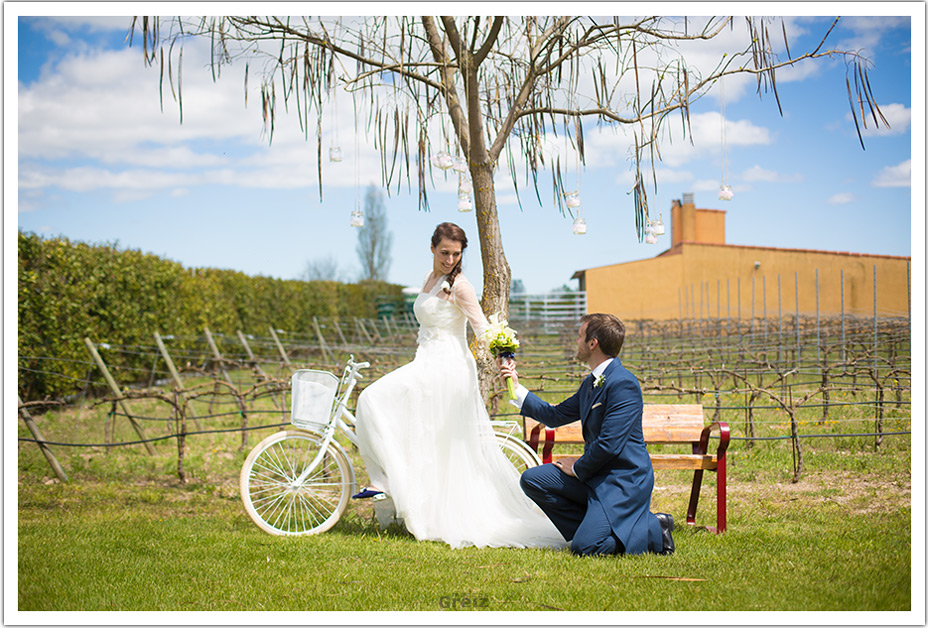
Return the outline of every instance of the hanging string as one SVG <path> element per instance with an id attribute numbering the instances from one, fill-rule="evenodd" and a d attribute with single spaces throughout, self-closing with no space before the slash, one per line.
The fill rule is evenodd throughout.
<path id="1" fill-rule="evenodd" d="M 721 145 L 722 167 L 722 183 L 724 186 L 727 182 L 727 163 L 726 154 L 727 150 L 726 133 L 725 99 L 724 84 L 724 77 L 720 77 L 720 82 L 721 128 Z"/>
<path id="2" fill-rule="evenodd" d="M 575 169 L 576 183 L 575 190 L 572 194 L 576 208 L 576 215 L 572 229 L 575 235 L 584 235 L 587 230 L 586 223 L 581 214 L 582 208 L 580 181 L 580 151 L 579 124 L 575 123 L 576 134 L 575 141 Z M 573 112 L 573 95 L 578 84 L 579 60 L 572 65 L 568 83 L 568 112 Z M 568 143 L 569 137 L 569 116 L 565 114 L 565 159 L 569 147 Z M 568 196 L 568 210 L 570 210 L 570 200 Z"/>
<path id="3" fill-rule="evenodd" d="M 720 77 L 720 86 L 721 134 L 722 181 L 719 191 L 719 199 L 725 201 L 730 201 L 733 197 L 733 192 L 730 185 L 727 184 L 727 147 L 726 128 L 727 124 L 725 110 L 724 77 Z"/>
<path id="4" fill-rule="evenodd" d="M 358 120 L 358 115 L 357 100 L 354 98 L 354 158 L 355 180 L 355 201 L 356 208 L 351 213 L 350 226 L 360 228 L 364 226 L 364 218 L 360 202 L 360 166 Z"/>
<path id="5" fill-rule="evenodd" d="M 331 101 L 333 109 L 334 131 L 332 137 L 332 146 L 339 146 L 338 129 L 338 116 L 337 93 L 337 89 L 333 84 L 331 91 Z"/>

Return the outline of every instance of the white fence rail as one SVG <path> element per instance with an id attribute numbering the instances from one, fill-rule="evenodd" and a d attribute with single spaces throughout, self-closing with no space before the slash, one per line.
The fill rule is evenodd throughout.
<path id="1" fill-rule="evenodd" d="M 542 322 L 545 332 L 555 332 L 565 327 L 576 327 L 579 323 L 580 318 L 587 313 L 587 297 L 586 292 L 558 292 L 542 294 L 515 294 L 510 296 L 509 313 L 510 320 L 523 322 Z"/>

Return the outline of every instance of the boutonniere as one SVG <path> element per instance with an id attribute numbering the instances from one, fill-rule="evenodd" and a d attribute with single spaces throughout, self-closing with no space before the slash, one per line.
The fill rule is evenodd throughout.
<path id="1" fill-rule="evenodd" d="M 596 388 L 603 386 L 605 379 L 604 375 L 599 375 L 595 380 L 593 385 L 595 389 Z"/>
<path id="2" fill-rule="evenodd" d="M 446 280 L 441 283 L 441 289 L 446 293 L 450 293 L 451 291 L 451 284 Z"/>

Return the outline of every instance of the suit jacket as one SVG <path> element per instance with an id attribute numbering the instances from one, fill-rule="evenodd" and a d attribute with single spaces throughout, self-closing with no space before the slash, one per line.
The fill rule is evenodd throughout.
<path id="1" fill-rule="evenodd" d="M 577 420 L 581 421 L 584 440 L 584 454 L 573 464 L 576 475 L 591 490 L 591 502 L 599 502 L 606 513 L 614 533 L 619 538 L 628 554 L 644 553 L 649 550 L 650 500 L 654 482 L 653 468 L 644 442 L 642 426 L 643 399 L 638 380 L 615 358 L 603 372 L 604 384 L 594 388 L 592 377 L 587 377 L 573 396 L 556 405 L 551 405 L 530 392 L 522 404 L 522 413 L 550 427 L 557 427 Z"/>

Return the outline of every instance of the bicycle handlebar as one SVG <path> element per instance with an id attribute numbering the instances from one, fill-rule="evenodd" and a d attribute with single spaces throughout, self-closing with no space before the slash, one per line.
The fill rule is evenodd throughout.
<path id="1" fill-rule="evenodd" d="M 355 362 L 353 354 L 348 359 L 345 371 L 345 377 L 352 377 L 357 380 L 364 379 L 360 371 L 370 366 L 370 362 Z"/>
<path id="2" fill-rule="evenodd" d="M 354 354 L 351 354 L 347 362 L 347 366 L 355 371 L 356 373 L 362 369 L 370 367 L 370 362 L 354 362 Z"/>

